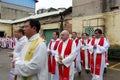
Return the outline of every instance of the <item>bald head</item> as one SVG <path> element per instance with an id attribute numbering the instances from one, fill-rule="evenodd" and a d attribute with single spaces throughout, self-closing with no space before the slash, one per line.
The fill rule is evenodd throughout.
<path id="1" fill-rule="evenodd" d="M 67 30 L 63 30 L 61 33 L 61 38 L 64 42 L 65 41 L 69 38 L 69 32 Z"/>
<path id="2" fill-rule="evenodd" d="M 63 34 L 69 35 L 69 32 L 66 30 L 64 30 L 60 33 Z"/>

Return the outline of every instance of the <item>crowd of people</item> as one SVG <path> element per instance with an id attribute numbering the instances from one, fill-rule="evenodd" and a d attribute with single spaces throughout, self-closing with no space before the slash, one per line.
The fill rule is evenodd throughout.
<path id="1" fill-rule="evenodd" d="M 13 52 L 9 52 L 9 57 L 11 57 L 13 58 L 11 62 L 12 68 L 10 72 L 10 79 L 8 80 L 74 80 L 74 76 L 76 72 L 80 77 L 82 70 L 83 72 L 82 68 L 84 68 L 86 72 L 87 73 L 92 75 L 92 79 L 90 80 L 103 80 L 103 75 L 107 67 L 108 63 L 107 54 L 108 56 L 107 51 L 110 45 L 108 39 L 104 37 L 101 29 L 96 29 L 94 32 L 94 37 L 92 38 L 91 39 L 87 33 L 83 33 L 80 39 L 78 37 L 76 32 L 72 32 L 72 36 L 70 38 L 69 34 L 70 35 L 68 31 L 67 30 L 63 30 L 59 35 L 59 32 L 53 32 L 52 37 L 47 47 L 44 39 L 40 37 L 39 33 L 40 27 L 40 22 L 34 19 L 30 19 L 26 21 L 24 27 L 15 29 L 16 36 L 15 36 L 17 39 L 16 45 Z M 48 73 L 51 74 L 50 78 L 48 78 Z"/>
<path id="2" fill-rule="evenodd" d="M 12 37 L 1 37 L 0 40 L 0 47 L 5 48 L 14 49 L 16 42 L 17 41 L 15 37 L 10 38 Z"/>
<path id="3" fill-rule="evenodd" d="M 92 80 L 103 80 L 103 75 L 105 71 L 106 73 L 106 68 L 109 63 L 108 62 L 108 56 L 107 51 L 110 45 L 108 39 L 107 39 L 104 37 L 101 29 L 96 29 L 94 33 L 95 33 L 93 39 L 92 37 L 91 39 L 87 33 L 83 33 L 81 38 L 79 39 L 76 32 L 72 32 L 72 36 L 73 37 L 69 38 L 69 32 L 66 30 L 62 31 L 60 35 L 59 45 L 58 43 L 58 36 L 57 32 L 55 32 L 53 33 L 53 37 L 48 46 L 48 53 L 50 57 L 51 55 L 51 62 L 48 58 L 49 66 L 49 72 L 50 72 L 52 76 L 51 75 L 51 80 L 74 80 L 74 76 L 77 71 L 79 75 L 81 75 L 82 67 L 85 69 L 86 73 L 91 73 L 92 76 Z M 53 63 L 55 63 L 56 60 L 56 64 Z M 52 72 L 53 70 L 54 72 L 54 73 Z M 58 48 L 55 48 L 56 47 Z M 55 61 L 54 60 L 55 58 Z M 50 64 L 51 63 L 51 66 Z"/>

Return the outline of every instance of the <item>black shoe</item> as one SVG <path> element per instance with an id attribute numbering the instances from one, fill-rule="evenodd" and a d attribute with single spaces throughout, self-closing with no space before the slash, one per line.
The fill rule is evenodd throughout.
<path id="1" fill-rule="evenodd" d="M 107 68 L 104 68 L 104 73 L 107 73 Z"/>
<path id="2" fill-rule="evenodd" d="M 79 77 L 81 74 L 81 72 L 78 72 Z"/>
<path id="3" fill-rule="evenodd" d="M 89 70 L 85 70 L 87 74 L 91 71 Z"/>

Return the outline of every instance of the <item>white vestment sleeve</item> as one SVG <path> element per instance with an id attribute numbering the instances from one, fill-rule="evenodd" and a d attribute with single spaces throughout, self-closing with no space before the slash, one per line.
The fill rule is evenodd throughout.
<path id="1" fill-rule="evenodd" d="M 15 60 L 19 60 L 20 59 L 19 55 L 20 57 L 20 53 L 13 52 L 13 59 Z"/>
<path id="2" fill-rule="evenodd" d="M 55 56 L 56 54 L 56 50 L 51 50 L 52 54 L 52 56 Z"/>
<path id="3" fill-rule="evenodd" d="M 110 46 L 109 40 L 107 38 L 106 41 L 108 45 L 107 46 L 106 45 L 107 51 Z"/>
<path id="4" fill-rule="evenodd" d="M 51 50 L 49 48 L 50 44 L 49 42 L 47 51 L 51 51 L 52 55 L 53 56 L 55 56 L 56 52 L 56 51 L 51 49 Z"/>
<path id="5" fill-rule="evenodd" d="M 55 54 L 55 59 L 57 63 L 59 61 L 59 55 L 58 55 L 58 47 L 57 47 L 57 50 L 55 50 L 55 52 L 56 54 Z M 59 45 L 58 45 L 59 46 Z"/>
<path id="6" fill-rule="evenodd" d="M 91 45 L 92 39 L 91 40 L 87 46 L 88 46 L 88 49 L 91 55 L 93 52 L 93 46 Z"/>
<path id="7" fill-rule="evenodd" d="M 51 50 L 49 48 L 50 42 L 47 47 L 47 51 Z"/>
<path id="8" fill-rule="evenodd" d="M 45 67 L 47 59 L 47 51 L 46 46 L 44 42 L 40 42 L 42 43 L 39 43 L 35 50 L 35 52 L 32 59 L 30 59 L 32 60 L 28 62 L 26 61 L 22 61 L 20 60 L 16 61 L 15 66 L 15 74 L 23 76 L 30 76 L 36 74 L 40 71 L 41 72 L 45 69 L 46 65 Z"/>
<path id="9" fill-rule="evenodd" d="M 76 49 L 76 45 L 74 41 L 73 41 L 72 45 L 72 49 L 70 55 L 66 57 L 62 60 L 62 63 L 67 67 L 69 67 L 71 65 L 77 54 Z"/>
<path id="10" fill-rule="evenodd" d="M 109 44 L 106 39 L 104 39 L 104 43 L 103 46 L 97 45 L 97 48 L 98 52 L 96 53 L 100 54 L 98 53 L 103 53 L 108 49 L 109 45 Z"/>
<path id="11" fill-rule="evenodd" d="M 79 40 L 78 44 L 76 48 L 76 52 L 78 52 L 79 54 L 80 50 L 81 46 L 82 48 L 82 44 L 80 40 Z"/>

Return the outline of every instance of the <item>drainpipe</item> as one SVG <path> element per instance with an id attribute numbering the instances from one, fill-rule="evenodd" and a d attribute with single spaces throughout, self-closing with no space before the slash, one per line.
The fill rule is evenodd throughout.
<path id="1" fill-rule="evenodd" d="M 63 13 L 61 12 L 59 13 L 60 17 L 60 32 L 62 32 L 63 28 L 63 24 L 64 20 Z"/>

